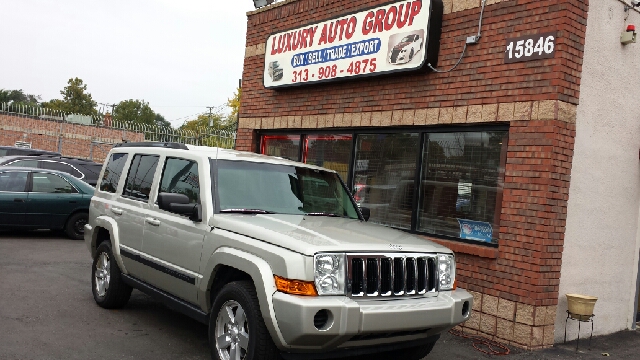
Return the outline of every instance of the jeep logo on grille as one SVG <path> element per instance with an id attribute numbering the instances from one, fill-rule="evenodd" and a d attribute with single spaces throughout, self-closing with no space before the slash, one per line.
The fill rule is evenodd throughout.
<path id="1" fill-rule="evenodd" d="M 389 244 L 389 247 L 391 250 L 400 251 L 402 250 L 402 246 L 401 245 Z"/>

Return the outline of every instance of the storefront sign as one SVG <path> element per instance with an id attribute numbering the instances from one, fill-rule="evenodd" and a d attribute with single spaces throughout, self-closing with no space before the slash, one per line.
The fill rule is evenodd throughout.
<path id="1" fill-rule="evenodd" d="M 460 239 L 475 240 L 490 243 L 492 242 L 493 231 L 492 226 L 490 223 L 474 221 L 462 219 L 457 219 L 460 227 Z"/>
<path id="2" fill-rule="evenodd" d="M 379 74 L 420 69 L 431 58 L 433 66 L 437 60 L 438 44 L 430 44 L 429 40 L 439 41 L 442 12 L 442 0 L 405 0 L 392 3 L 338 18 L 271 35 L 267 39 L 265 56 L 264 85 L 268 88 L 297 85 L 329 81 L 338 79 L 377 75 Z"/>
<path id="3" fill-rule="evenodd" d="M 548 33 L 535 35 L 531 35 L 507 40 L 507 47 L 505 53 L 505 63 L 511 63 L 535 60 L 549 58 L 553 58 L 555 55 L 555 50 L 556 32 Z"/>

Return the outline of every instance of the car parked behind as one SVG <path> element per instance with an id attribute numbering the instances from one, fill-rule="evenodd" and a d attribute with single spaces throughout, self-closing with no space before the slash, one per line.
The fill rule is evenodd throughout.
<path id="1" fill-rule="evenodd" d="M 34 168 L 12 167 L 0 167 L 0 228 L 31 230 L 41 229 L 64 230 L 70 238 L 79 240 L 84 238 L 84 226 L 87 222 L 89 205 L 95 189 L 88 184 L 64 172 Z"/>
<path id="2" fill-rule="evenodd" d="M 88 160 L 77 158 L 52 155 L 42 155 L 38 156 L 7 156 L 0 158 L 0 166 L 25 167 L 36 168 L 59 171 L 67 173 L 77 178 L 82 180 L 92 186 L 96 187 L 97 179 L 102 168 L 102 164 Z"/>
<path id="3" fill-rule="evenodd" d="M 25 156 L 50 155 L 61 156 L 61 154 L 57 152 L 53 152 L 49 151 L 36 149 L 5 146 L 0 146 L 0 157 L 20 155 Z"/>

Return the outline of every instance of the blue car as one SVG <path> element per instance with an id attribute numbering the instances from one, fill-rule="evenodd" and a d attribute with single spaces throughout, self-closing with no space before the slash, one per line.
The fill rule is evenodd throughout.
<path id="1" fill-rule="evenodd" d="M 0 228 L 32 230 L 39 229 L 64 230 L 70 238 L 80 240 L 84 238 L 84 226 L 87 222 L 89 205 L 95 189 L 91 186 L 69 174 L 57 171 L 33 168 L 15 167 L 0 167 Z"/>

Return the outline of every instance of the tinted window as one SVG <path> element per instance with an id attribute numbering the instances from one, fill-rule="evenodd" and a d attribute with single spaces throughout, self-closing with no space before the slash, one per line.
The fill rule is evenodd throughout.
<path id="1" fill-rule="evenodd" d="M 54 161 L 40 161 L 40 168 L 51 170 L 55 170 L 67 173 L 72 175 L 77 178 L 81 178 L 84 176 L 79 171 L 75 169 L 71 166 L 65 163 Z"/>
<path id="2" fill-rule="evenodd" d="M 115 193 L 117 189 L 119 180 L 121 175 L 128 156 L 127 154 L 118 153 L 114 153 L 110 157 L 105 169 L 102 181 L 100 185 L 100 190 L 106 192 Z"/>
<path id="3" fill-rule="evenodd" d="M 0 174 L 0 191 L 5 192 L 25 192 L 26 186 L 28 176 L 28 172 L 5 172 Z"/>
<path id="4" fill-rule="evenodd" d="M 166 162 L 161 181 L 160 192 L 169 193 L 177 193 L 187 195 L 192 203 L 200 203 L 200 190 L 198 170 L 198 166 L 196 162 L 188 160 L 172 158 L 168 158 Z"/>
<path id="5" fill-rule="evenodd" d="M 148 200 L 152 185 L 154 176 L 159 160 L 159 156 L 143 155 L 135 155 L 132 161 L 127 178 L 126 177 L 125 186 L 123 192 L 123 196 L 125 196 L 141 200 Z"/>
<path id="6" fill-rule="evenodd" d="M 7 166 L 20 167 L 24 167 L 37 168 L 38 166 L 38 161 L 34 160 L 18 160 L 14 162 L 6 165 L 9 165 Z"/>
<path id="7" fill-rule="evenodd" d="M 33 180 L 32 191 L 42 193 L 73 193 L 77 192 L 68 182 L 59 176 L 54 174 L 34 173 L 33 176 Z"/>

